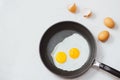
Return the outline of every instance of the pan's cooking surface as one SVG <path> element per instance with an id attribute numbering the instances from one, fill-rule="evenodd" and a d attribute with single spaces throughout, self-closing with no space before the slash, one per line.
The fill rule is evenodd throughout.
<path id="1" fill-rule="evenodd" d="M 80 68 L 81 66 L 85 64 L 89 57 L 90 51 L 89 45 L 86 39 L 84 39 L 84 36 L 83 36 L 79 33 L 75 31 L 71 30 L 65 30 L 61 31 L 57 33 L 52 37 L 51 38 L 49 41 L 47 48 L 47 52 L 48 56 L 52 63 L 54 63 L 55 66 L 60 69 L 70 71 L 76 70 Z M 58 52 L 62 52 L 60 51 L 64 52 L 65 56 L 66 54 L 65 62 L 61 64 L 57 62 L 56 58 L 56 54 L 57 56 Z M 79 52 L 78 51 L 75 55 L 76 57 L 77 55 L 77 53 L 81 55 L 78 55 L 79 56 L 73 59 L 74 56 L 72 55 L 71 57 L 69 54 L 69 50 L 71 49 L 75 51 L 75 52 L 77 51 L 73 48 L 76 48 Z M 52 55 L 52 59 L 51 57 Z"/>
<path id="2" fill-rule="evenodd" d="M 54 73 L 64 77 L 70 78 L 74 78 L 74 77 L 82 75 L 82 74 L 88 70 L 91 66 L 94 60 L 95 56 L 95 48 L 96 48 L 93 36 L 91 34 L 85 27 L 80 24 L 73 22 L 68 21 L 64 22 L 61 22 L 54 25 L 47 30 L 43 36 L 40 44 L 40 52 L 41 58 L 43 62 L 48 69 Z M 73 34 L 73 33 L 77 33 L 81 35 L 86 39 L 89 44 L 90 50 L 90 55 L 88 60 L 85 64 L 84 66 L 79 69 L 74 71 L 64 71 L 60 69 L 59 69 L 54 65 L 50 54 L 56 45 L 60 42 L 65 38 Z"/>

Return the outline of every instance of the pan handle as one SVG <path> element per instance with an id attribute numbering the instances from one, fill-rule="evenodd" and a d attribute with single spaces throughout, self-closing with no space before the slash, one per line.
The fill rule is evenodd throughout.
<path id="1" fill-rule="evenodd" d="M 103 63 L 101 63 L 97 61 L 95 61 L 94 66 L 96 66 L 105 71 L 112 74 L 113 75 L 119 78 L 120 78 L 120 71 L 117 70 Z"/>

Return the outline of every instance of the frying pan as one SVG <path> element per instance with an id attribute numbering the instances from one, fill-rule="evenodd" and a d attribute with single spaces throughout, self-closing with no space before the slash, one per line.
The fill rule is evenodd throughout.
<path id="1" fill-rule="evenodd" d="M 62 77 L 69 78 L 75 78 L 82 75 L 86 72 L 89 71 L 87 70 L 93 66 L 93 65 L 100 68 L 101 69 L 110 73 L 119 78 L 120 78 L 120 71 L 117 70 L 105 64 L 99 62 L 95 60 L 96 54 L 96 46 L 94 38 L 90 31 L 85 27 L 82 25 L 76 22 L 70 21 L 62 21 L 64 22 L 60 22 L 53 25 L 46 31 L 42 37 L 40 42 L 39 49 L 40 56 L 42 60 L 42 61 L 47 68 L 48 69 L 55 74 L 56 74 Z M 89 45 L 90 50 L 90 54 L 88 59 L 84 64 L 83 66 L 76 70 L 72 71 L 67 71 L 57 68 L 54 64 L 53 60 L 51 56 L 51 53 L 56 45 L 60 42 L 62 41 L 67 37 L 75 33 L 76 33 L 77 33 L 83 36 L 87 41 Z"/>

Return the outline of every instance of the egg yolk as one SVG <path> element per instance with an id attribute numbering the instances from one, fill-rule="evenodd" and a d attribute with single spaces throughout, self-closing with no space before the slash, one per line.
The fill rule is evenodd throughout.
<path id="1" fill-rule="evenodd" d="M 65 53 L 66 52 L 58 52 L 56 55 L 56 61 L 61 64 L 64 64 L 62 63 L 66 62 L 67 57 Z"/>
<path id="2" fill-rule="evenodd" d="M 80 54 L 80 51 L 76 48 L 71 48 L 69 51 L 69 56 L 74 59 L 78 58 Z"/>

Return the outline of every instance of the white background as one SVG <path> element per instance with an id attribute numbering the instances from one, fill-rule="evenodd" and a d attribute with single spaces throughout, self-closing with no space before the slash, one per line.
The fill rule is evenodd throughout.
<path id="1" fill-rule="evenodd" d="M 92 32 L 97 44 L 97 60 L 105 63 L 119 70 L 120 70 L 120 8 L 120 0 L 0 0 L 0 80 L 67 80 L 65 79 L 57 76 L 50 72 L 43 64 L 40 58 L 39 53 L 39 44 L 41 37 L 46 30 L 52 25 L 57 22 L 68 20 L 78 22 L 84 25 Z M 119 80 L 119 79 L 99 69 L 93 68 L 92 67 L 89 71 L 82 76 L 75 79 L 72 80 Z M 98 41 L 97 37 L 98 33 L 103 30 L 108 30 L 110 33 L 110 37 L 108 41 L 104 43 Z M 104 26 L 103 21 L 106 16 L 112 17 L 116 23 L 116 25 L 114 29 L 110 29 Z M 82 17 L 81 11 L 84 8 L 89 8 L 93 11 L 93 16 L 90 17 L 92 18 L 86 19 Z M 78 5 L 78 10 L 76 14 L 74 14 L 70 13 L 67 9 L 69 5 L 74 3 L 74 2 Z"/>

